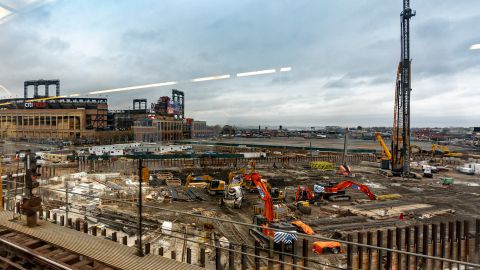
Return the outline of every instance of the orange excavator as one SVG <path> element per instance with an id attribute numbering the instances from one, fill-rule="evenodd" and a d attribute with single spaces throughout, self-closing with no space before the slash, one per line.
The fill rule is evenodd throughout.
<path id="1" fill-rule="evenodd" d="M 345 190 L 350 187 L 363 192 L 368 196 L 370 200 L 376 200 L 376 197 L 370 190 L 366 185 L 361 184 L 348 180 L 337 183 L 339 184 L 333 183 L 324 184 L 320 183 L 315 184 L 314 188 L 314 192 L 317 197 L 327 200 L 334 201 L 348 201 L 352 197 L 346 194 Z"/>
<path id="2" fill-rule="evenodd" d="M 315 202 L 315 195 L 311 190 L 309 187 L 304 185 L 305 186 L 298 186 L 295 196 L 295 201 L 297 202 L 302 201 L 306 201 L 311 202 L 309 203 Z"/>
<path id="3" fill-rule="evenodd" d="M 340 164 L 337 174 L 349 177 L 353 176 L 352 175 L 352 171 L 350 166 L 349 166 L 345 163 L 341 165 Z"/>
<path id="4" fill-rule="evenodd" d="M 254 215 L 252 223 L 262 228 L 257 227 L 250 230 L 250 234 L 260 243 L 263 248 L 269 248 L 272 240 L 274 244 L 274 249 L 279 249 L 283 241 L 286 250 L 291 249 L 293 241 L 297 239 L 295 226 L 286 222 L 274 222 L 274 207 L 273 200 L 264 181 L 261 181 L 261 176 L 255 172 L 245 176 L 247 181 L 253 181 L 258 190 L 260 196 L 264 203 L 264 211 L 263 215 Z M 279 229 L 288 232 L 276 232 L 271 229 Z"/>

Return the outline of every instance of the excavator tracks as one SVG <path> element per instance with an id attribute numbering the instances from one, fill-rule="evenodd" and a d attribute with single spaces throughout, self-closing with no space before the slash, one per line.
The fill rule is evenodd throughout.
<path id="1" fill-rule="evenodd" d="M 89 259 L 83 256 L 66 250 L 25 234 L 0 226 L 0 269 L 36 270 L 43 269 L 66 269 L 85 270 L 89 269 L 96 270 L 111 270 L 115 269 Z"/>

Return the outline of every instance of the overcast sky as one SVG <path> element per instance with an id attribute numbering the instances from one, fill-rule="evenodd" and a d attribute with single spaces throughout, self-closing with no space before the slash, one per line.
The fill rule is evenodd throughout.
<path id="1" fill-rule="evenodd" d="M 219 81 L 180 84 L 175 87 L 186 92 L 186 115 L 213 124 L 308 126 L 341 125 L 390 126 L 393 120 L 395 72 L 400 56 L 400 22 L 401 0 L 310 0 L 272 0 L 268 1 L 248 0 L 132 1 L 86 0 L 66 1 L 0 0 L 0 6 L 12 13 L 0 21 L 0 83 L 15 95 L 23 96 L 23 81 L 34 79 L 61 79 L 62 94 L 83 93 L 104 89 L 169 81 L 180 81 L 205 76 L 291 66 L 293 71 L 253 77 L 235 78 Z M 414 0 L 411 7 L 418 12 L 412 20 L 411 53 L 413 61 L 412 126 L 480 126 L 480 50 L 469 50 L 469 46 L 480 42 L 480 0 Z M 129 108 L 132 98 L 148 98 L 149 103 L 164 95 L 170 95 L 171 86 L 109 95 L 109 106 L 114 109 Z"/>

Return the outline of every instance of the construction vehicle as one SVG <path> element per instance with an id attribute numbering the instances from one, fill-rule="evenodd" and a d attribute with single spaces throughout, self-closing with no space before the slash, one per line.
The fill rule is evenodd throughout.
<path id="1" fill-rule="evenodd" d="M 255 162 L 256 161 L 252 160 L 247 165 L 241 168 L 237 171 L 230 172 L 228 176 L 228 179 L 229 187 L 239 185 L 246 191 L 250 192 L 254 192 L 258 190 L 257 189 L 255 185 L 250 179 L 250 177 L 245 177 L 246 175 L 250 175 L 256 172 L 255 167 Z M 248 174 L 246 172 L 246 168 L 250 166 L 250 170 Z"/>
<path id="2" fill-rule="evenodd" d="M 424 165 L 422 169 L 423 173 L 423 176 L 427 178 L 433 178 L 432 167 L 428 165 Z"/>
<path id="3" fill-rule="evenodd" d="M 210 195 L 224 195 L 226 184 L 225 186 L 225 181 L 216 179 L 212 179 L 214 180 L 210 181 L 208 187 L 207 185 L 207 189 Z"/>
<path id="4" fill-rule="evenodd" d="M 232 208 L 239 209 L 240 209 L 244 200 L 245 196 L 243 189 L 241 186 L 234 186 L 229 188 L 228 188 L 224 195 L 224 196 L 221 201 L 222 204 Z"/>
<path id="5" fill-rule="evenodd" d="M 340 165 L 337 174 L 348 177 L 351 177 L 352 175 L 352 171 L 350 166 L 348 166 L 345 162 L 344 164 Z"/>
<path id="6" fill-rule="evenodd" d="M 400 170 L 396 169 L 394 168 L 392 161 L 393 156 L 384 141 L 380 134 L 381 133 L 375 132 L 375 136 L 383 151 L 383 154 L 381 160 L 381 169 L 379 170 L 380 174 L 384 175 L 388 177 L 395 176 L 401 176 L 402 174 Z M 413 172 L 409 172 L 408 174 L 410 177 L 417 178 L 421 178 L 421 175 L 418 174 Z M 410 145 L 409 147 L 409 151 L 410 153 L 412 149 L 420 149 L 421 152 L 421 148 L 415 145 Z M 398 160 L 397 162 L 397 166 L 396 168 L 399 168 L 400 164 Z"/>
<path id="7" fill-rule="evenodd" d="M 375 132 L 375 136 L 383 151 L 383 154 L 381 160 L 381 169 L 384 170 L 389 170 L 390 168 L 390 164 L 392 157 L 391 153 L 388 148 L 384 141 L 379 132 Z"/>
<path id="8" fill-rule="evenodd" d="M 200 188 L 205 188 L 207 187 L 209 182 L 210 182 L 215 179 L 214 178 L 208 175 L 196 176 L 194 176 L 190 174 L 186 178 L 185 184 L 183 189 L 184 189 L 185 192 L 189 187 Z"/>
<path id="9" fill-rule="evenodd" d="M 434 159 L 438 148 L 441 152 L 442 152 L 444 157 L 462 157 L 463 155 L 462 153 L 454 152 L 450 152 L 449 148 L 448 147 L 436 144 L 432 144 L 432 150 L 431 148 L 432 154 L 432 159 Z"/>
<path id="10" fill-rule="evenodd" d="M 312 251 L 317 254 L 321 255 L 322 254 L 332 253 L 334 254 L 343 253 L 343 250 L 341 249 L 341 245 L 339 242 L 333 241 L 317 241 L 313 243 L 313 246 Z"/>
<path id="11" fill-rule="evenodd" d="M 264 203 L 264 211 L 263 215 L 254 215 L 253 220 L 253 224 L 259 226 L 250 230 L 249 233 L 256 241 L 258 241 L 263 248 L 270 248 L 270 244 L 273 239 L 274 248 L 279 250 L 282 242 L 287 250 L 291 250 L 293 241 L 297 239 L 295 226 L 286 222 L 274 222 L 274 207 L 273 200 L 265 184 L 265 182 L 261 181 L 261 176 L 256 173 L 251 173 L 251 179 L 257 188 L 260 195 Z M 279 229 L 286 232 L 276 232 L 271 229 Z"/>
<path id="12" fill-rule="evenodd" d="M 441 180 L 441 184 L 444 185 L 453 185 L 454 183 L 454 178 L 452 177 L 442 177 Z"/>
<path id="13" fill-rule="evenodd" d="M 186 192 L 189 187 L 200 188 L 206 188 L 208 191 L 210 195 L 224 195 L 226 184 L 225 186 L 225 181 L 216 179 L 208 175 L 196 176 L 196 177 L 192 175 L 188 175 L 186 179 L 184 187 L 184 191 Z"/>
<path id="14" fill-rule="evenodd" d="M 298 204 L 298 202 L 305 201 L 310 203 L 314 203 L 316 201 L 316 197 L 314 193 L 306 186 L 298 186 L 295 197 L 295 200 Z"/>
<path id="15" fill-rule="evenodd" d="M 361 184 L 348 180 L 341 182 L 337 184 L 333 182 L 331 182 L 326 185 L 322 184 L 323 183 L 318 183 L 314 186 L 314 190 L 316 197 L 321 198 L 325 200 L 336 201 L 346 201 L 351 200 L 351 196 L 347 195 L 345 191 L 347 188 L 351 187 L 355 189 L 360 190 L 368 196 L 370 200 L 376 200 L 376 197 L 370 190 L 366 185 Z"/>

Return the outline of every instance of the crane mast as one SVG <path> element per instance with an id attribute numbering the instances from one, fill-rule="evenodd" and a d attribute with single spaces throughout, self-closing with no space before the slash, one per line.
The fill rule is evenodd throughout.
<path id="1" fill-rule="evenodd" d="M 394 117 L 394 124 L 392 132 L 392 169 L 394 173 L 400 174 L 406 177 L 410 177 L 410 102 L 411 82 L 411 70 L 410 47 L 410 21 L 411 17 L 415 16 L 415 12 L 410 7 L 410 0 L 403 0 L 403 10 L 400 15 L 401 19 L 401 59 L 397 71 Z"/>

